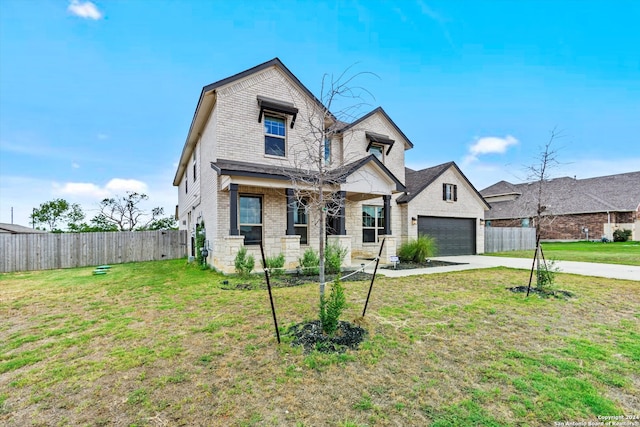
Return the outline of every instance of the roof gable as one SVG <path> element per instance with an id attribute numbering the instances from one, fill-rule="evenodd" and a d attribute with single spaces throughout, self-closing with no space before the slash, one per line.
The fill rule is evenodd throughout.
<path id="1" fill-rule="evenodd" d="M 408 203 L 435 181 L 448 170 L 452 169 L 459 174 L 462 179 L 477 196 L 481 202 L 485 205 L 488 210 L 491 207 L 461 171 L 455 162 L 451 161 L 443 164 L 416 171 L 406 168 L 405 178 L 407 186 L 407 193 L 401 196 L 397 200 L 397 204 Z"/>
<path id="2" fill-rule="evenodd" d="M 198 101 L 180 158 L 173 185 L 178 186 L 186 168 L 189 163 L 189 159 L 198 139 L 198 136 L 201 132 L 212 110 L 215 103 L 215 95 L 216 91 L 237 81 L 275 66 L 280 71 L 307 96 L 321 108 L 326 109 L 319 99 L 315 97 L 311 91 L 301 83 L 299 79 L 284 65 L 280 59 L 276 57 L 268 61 L 236 74 L 209 84 L 203 87 Z M 332 114 L 328 112 L 332 120 L 336 120 Z"/>
<path id="3" fill-rule="evenodd" d="M 375 115 L 379 115 L 385 119 L 397 132 L 405 141 L 405 150 L 408 149 L 413 148 L 413 144 L 408 138 L 402 131 L 388 115 L 381 106 L 377 108 L 364 115 L 358 119 L 351 123 L 345 125 L 338 130 L 338 133 L 342 133 L 362 123 L 371 117 Z"/>

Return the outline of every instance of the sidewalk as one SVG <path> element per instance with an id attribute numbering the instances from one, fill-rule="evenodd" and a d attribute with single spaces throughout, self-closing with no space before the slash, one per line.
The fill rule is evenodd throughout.
<path id="1" fill-rule="evenodd" d="M 435 257 L 434 260 L 453 262 L 462 264 L 448 266 L 406 270 L 378 269 L 378 273 L 391 277 L 400 277 L 413 275 L 430 274 L 464 270 L 497 267 L 501 266 L 511 268 L 530 270 L 533 260 L 524 258 L 510 258 L 476 255 L 464 256 Z M 627 280 L 640 281 L 640 266 L 635 266 L 565 261 L 555 261 L 561 273 L 568 273 L 589 276 Z M 364 270 L 372 274 L 374 265 L 370 265 Z"/>

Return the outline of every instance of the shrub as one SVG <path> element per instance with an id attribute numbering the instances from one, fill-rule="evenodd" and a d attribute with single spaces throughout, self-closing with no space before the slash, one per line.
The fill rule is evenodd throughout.
<path id="1" fill-rule="evenodd" d="M 255 260 L 253 255 L 247 255 L 247 249 L 243 246 L 236 255 L 235 260 L 235 269 L 237 273 L 241 276 L 246 277 L 251 273 L 254 268 L 255 264 Z"/>
<path id="2" fill-rule="evenodd" d="M 629 240 L 632 234 L 632 230 L 623 229 L 625 230 L 618 229 L 613 232 L 613 238 L 614 242 L 625 242 Z"/>
<path id="3" fill-rule="evenodd" d="M 554 285 L 555 277 L 558 272 L 560 272 L 560 269 L 557 265 L 556 260 L 551 260 L 546 262 L 540 262 L 538 266 L 536 277 L 537 277 L 537 288 L 542 290 L 546 290 Z"/>
<path id="4" fill-rule="evenodd" d="M 332 283 L 330 294 L 328 300 L 323 294 L 320 299 L 320 319 L 322 326 L 323 332 L 329 335 L 333 335 L 337 329 L 340 316 L 345 308 L 346 304 L 346 298 L 344 294 L 344 289 L 339 280 L 337 279 Z"/>
<path id="5" fill-rule="evenodd" d="M 311 248 L 307 248 L 304 253 L 302 258 L 299 261 L 301 267 L 304 275 L 319 275 L 319 257 L 316 251 Z"/>
<path id="6" fill-rule="evenodd" d="M 204 226 L 204 222 L 196 225 L 196 241 L 195 245 L 196 249 L 196 255 L 197 261 L 199 265 L 205 265 L 207 259 L 203 256 L 202 249 L 206 242 L 206 230 Z"/>
<path id="7" fill-rule="evenodd" d="M 424 263 L 427 258 L 435 256 L 437 252 L 437 246 L 434 238 L 427 235 L 419 235 L 417 239 L 406 242 L 401 245 L 398 250 L 398 255 L 401 262 L 407 262 Z"/>
<path id="8" fill-rule="evenodd" d="M 342 265 L 347 254 L 347 249 L 342 247 L 338 244 L 328 244 L 325 249 L 325 270 L 327 274 L 336 274 L 340 273 Z"/>
<path id="9" fill-rule="evenodd" d="M 283 253 L 281 253 L 277 256 L 271 257 L 266 257 L 266 266 L 262 266 L 268 268 L 271 274 L 275 276 L 279 276 L 283 273 L 283 269 L 285 262 L 285 257 Z"/>

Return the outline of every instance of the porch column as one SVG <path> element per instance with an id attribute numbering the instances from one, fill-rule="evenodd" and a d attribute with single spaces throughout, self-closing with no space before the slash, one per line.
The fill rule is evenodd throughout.
<path id="1" fill-rule="evenodd" d="M 294 189 L 288 188 L 284 191 L 286 192 L 287 214 L 287 220 L 286 235 L 295 235 L 294 220 L 294 208 L 295 202 L 294 193 Z"/>
<path id="2" fill-rule="evenodd" d="M 338 191 L 339 207 L 339 211 L 337 220 L 338 224 L 338 235 L 346 235 L 346 209 L 345 205 L 346 199 L 346 191 Z"/>
<path id="3" fill-rule="evenodd" d="M 238 225 L 238 184 L 230 184 L 230 228 L 229 235 L 236 236 L 240 235 Z"/>
<path id="4" fill-rule="evenodd" d="M 390 205 L 391 195 L 383 195 L 383 200 L 384 206 L 383 204 L 384 218 L 384 235 L 390 235 L 392 234 L 391 227 L 391 212 Z"/>

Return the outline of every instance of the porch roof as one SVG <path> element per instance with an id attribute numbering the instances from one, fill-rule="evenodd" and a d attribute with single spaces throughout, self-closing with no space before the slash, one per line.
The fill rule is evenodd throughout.
<path id="1" fill-rule="evenodd" d="M 290 167 L 237 161 L 221 159 L 215 162 L 211 162 L 211 168 L 219 175 L 250 177 L 251 178 L 290 181 L 294 178 L 303 182 L 312 182 L 317 179 L 312 172 Z M 329 170 L 324 180 L 329 184 L 339 185 L 346 183 L 349 177 L 362 168 L 369 164 L 378 169 L 396 185 L 396 191 L 400 192 L 405 191 L 404 185 L 395 177 L 391 171 L 373 155 L 370 155 L 361 159 L 334 169 Z"/>

